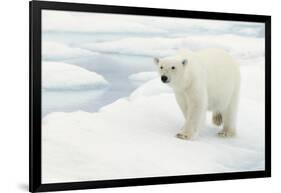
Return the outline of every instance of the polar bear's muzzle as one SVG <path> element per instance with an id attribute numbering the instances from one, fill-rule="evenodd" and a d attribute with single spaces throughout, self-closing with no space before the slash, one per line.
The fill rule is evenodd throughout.
<path id="1" fill-rule="evenodd" d="M 168 82 L 168 77 L 164 75 L 161 76 L 161 81 L 164 83 L 168 83 L 169 81 Z"/>

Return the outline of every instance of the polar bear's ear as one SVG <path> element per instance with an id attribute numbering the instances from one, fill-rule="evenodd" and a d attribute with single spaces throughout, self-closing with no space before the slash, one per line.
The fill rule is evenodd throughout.
<path id="1" fill-rule="evenodd" d="M 183 60 L 182 61 L 182 65 L 184 66 L 189 62 L 187 61 L 189 60 L 185 59 Z"/>
<path id="2" fill-rule="evenodd" d="M 160 58 L 155 57 L 154 59 L 154 63 L 158 65 L 160 60 L 158 59 Z"/>

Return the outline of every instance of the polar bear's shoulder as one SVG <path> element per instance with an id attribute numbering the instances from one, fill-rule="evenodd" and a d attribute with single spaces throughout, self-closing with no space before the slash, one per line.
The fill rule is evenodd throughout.
<path id="1" fill-rule="evenodd" d="M 234 64 L 235 63 L 234 59 L 226 50 L 218 48 L 206 48 L 208 49 L 203 49 L 195 52 L 189 51 L 186 50 L 179 53 L 179 55 L 181 55 L 184 57 L 192 59 L 193 61 L 195 60 L 198 62 L 208 63 L 213 62 L 232 63 Z"/>

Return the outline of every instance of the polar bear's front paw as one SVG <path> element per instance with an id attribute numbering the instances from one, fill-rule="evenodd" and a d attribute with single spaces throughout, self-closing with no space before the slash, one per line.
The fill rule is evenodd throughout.
<path id="1" fill-rule="evenodd" d="M 218 136 L 221 137 L 234 137 L 235 135 L 235 131 L 233 130 L 224 129 L 222 130 L 219 132 L 218 131 Z"/>

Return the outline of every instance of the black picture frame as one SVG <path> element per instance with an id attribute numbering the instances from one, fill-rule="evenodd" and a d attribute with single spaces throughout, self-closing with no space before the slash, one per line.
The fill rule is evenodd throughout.
<path id="1" fill-rule="evenodd" d="M 68 190 L 115 187 L 132 186 L 160 184 L 177 183 L 205 181 L 223 180 L 267 177 L 271 177 L 271 17 L 266 15 L 255 15 L 194 11 L 163 9 L 136 7 L 115 6 L 57 2 L 37 1 L 29 1 L 30 21 L 30 97 L 30 137 L 29 152 L 30 156 L 29 169 L 29 192 L 53 191 Z M 265 129 L 265 170 L 257 171 L 250 171 L 230 173 L 173 176 L 126 179 L 109 180 L 76 182 L 70 183 L 60 183 L 42 184 L 41 179 L 41 10 L 58 10 L 71 11 L 88 12 L 109 13 L 124 14 L 167 17 L 190 18 L 237 21 L 258 22 L 265 24 L 265 87 Z"/>

